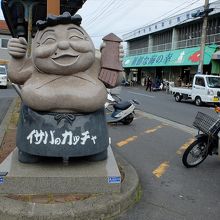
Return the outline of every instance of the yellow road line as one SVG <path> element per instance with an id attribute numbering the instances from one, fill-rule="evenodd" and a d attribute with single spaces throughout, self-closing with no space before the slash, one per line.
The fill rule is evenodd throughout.
<path id="1" fill-rule="evenodd" d="M 169 161 L 164 161 L 166 162 L 161 163 L 158 168 L 153 171 L 152 173 L 158 178 L 160 178 L 166 171 L 169 167 Z"/>
<path id="2" fill-rule="evenodd" d="M 130 137 L 125 140 L 121 141 L 116 144 L 118 147 L 122 147 L 127 144 L 134 141 L 139 137 L 137 136 L 132 136 Z"/>
<path id="3" fill-rule="evenodd" d="M 164 125 L 160 125 L 158 126 L 154 127 L 156 128 L 148 129 L 144 132 L 147 133 L 147 134 L 152 133 L 163 127 L 164 127 Z"/>
<path id="4" fill-rule="evenodd" d="M 187 142 L 182 145 L 176 152 L 178 155 L 182 155 L 183 153 L 194 140 L 195 142 L 195 139 L 193 138 L 189 138 L 191 139 L 187 140 Z"/>
<path id="5" fill-rule="evenodd" d="M 137 136 L 132 136 L 128 138 L 119 142 L 115 145 L 117 145 L 117 147 L 122 147 L 127 144 L 134 141 L 139 137 Z M 167 125 L 163 124 L 161 125 L 159 125 L 154 128 L 148 129 L 145 131 L 144 132 L 144 133 L 140 133 L 140 135 L 145 135 L 143 134 L 145 133 L 150 134 L 148 133 L 152 133 L 158 130 L 159 129 L 164 127 L 165 126 Z"/>

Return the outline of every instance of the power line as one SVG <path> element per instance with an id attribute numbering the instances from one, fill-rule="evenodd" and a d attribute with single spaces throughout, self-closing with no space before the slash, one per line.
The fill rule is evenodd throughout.
<path id="1" fill-rule="evenodd" d="M 113 0 L 111 0 L 107 3 L 109 4 L 107 4 L 103 7 L 101 12 L 98 13 L 92 18 L 88 21 L 88 25 L 91 25 L 92 21 L 93 22 L 104 13 L 105 13 L 107 9 L 108 11 L 110 6 L 111 8 L 113 4 L 114 6 L 116 2 Z"/>
<path id="2" fill-rule="evenodd" d="M 102 10 L 109 6 L 109 3 L 113 0 L 110 0 L 105 2 L 107 4 L 102 3 L 104 4 L 100 4 L 100 7 L 97 7 L 92 13 L 93 16 L 91 16 L 89 15 L 84 18 L 85 23 L 86 22 L 92 19 L 98 15 L 98 14 L 102 12 Z"/>
<path id="3" fill-rule="evenodd" d="M 120 0 L 122 1 L 117 1 L 118 4 L 117 5 L 115 4 L 116 5 L 112 8 L 110 8 L 101 16 L 100 17 L 100 18 L 105 17 L 107 17 L 111 14 L 117 12 L 118 8 L 119 9 L 123 8 L 126 3 L 126 0 Z M 102 22 L 105 20 L 100 21 Z M 116 8 L 117 10 L 115 10 Z"/>
<path id="4" fill-rule="evenodd" d="M 146 24 L 141 26 L 138 28 L 132 30 L 130 31 L 135 31 L 145 27 L 151 24 L 153 23 L 151 22 L 158 20 L 158 19 L 163 17 L 163 16 L 168 14 L 174 10 L 184 5 L 186 2 L 178 6 L 164 14 L 159 17 L 154 19 Z M 180 9 L 172 14 L 171 14 L 168 16 L 162 19 L 164 20 L 168 19 L 172 16 L 190 6 L 191 6 L 196 3 L 200 1 L 201 0 L 197 0 L 193 2 L 183 8 Z"/>
<path id="5" fill-rule="evenodd" d="M 193 2 L 192 2 L 188 0 L 188 1 L 185 2 L 172 9 L 159 17 L 151 21 L 151 22 L 164 16 L 164 15 L 170 14 L 168 13 L 172 12 L 190 2 L 191 2 L 191 3 L 187 5 L 183 8 L 182 8 L 179 10 L 170 15 L 166 18 L 168 19 L 169 17 L 186 8 L 198 2 L 199 1 L 201 0 L 197 0 Z M 114 33 L 124 33 L 134 31 L 144 27 L 147 25 L 149 25 L 149 21 L 148 23 L 140 27 L 135 29 L 133 28 L 132 28 L 121 30 L 117 32 Z M 95 37 L 100 37 L 104 35 L 105 34 L 98 34 L 100 35 L 95 35 Z M 129 8 L 132 8 L 133 7 L 133 3 L 132 6 L 131 4 Z M 89 27 L 86 27 L 89 29 L 91 25 L 90 23 Z M 111 24 L 112 23 L 115 21 L 111 20 Z M 100 21 L 103 22 L 104 22 L 104 20 Z M 99 16 L 95 19 L 96 20 Z M 164 19 L 166 19 L 165 17 Z"/>
<path id="6" fill-rule="evenodd" d="M 198 1 L 195 1 L 181 9 L 170 15 L 168 16 L 172 16 L 181 11 L 184 10 L 184 9 L 189 7 L 190 6 L 191 6 L 196 3 L 200 1 L 201 0 L 196 0 Z"/>
<path id="7" fill-rule="evenodd" d="M 182 5 L 177 6 L 169 11 L 156 18 L 152 20 L 146 24 L 144 26 L 149 24 L 156 20 L 157 20 L 164 17 L 164 16 L 168 16 L 166 15 L 173 11 L 179 8 L 180 6 L 181 8 L 184 4 L 189 3 L 192 1 L 187 1 L 181 4 Z M 192 4 L 185 6 L 188 7 L 193 4 L 201 0 L 196 0 L 195 2 L 191 3 Z M 179 11 L 184 10 L 182 9 L 181 9 L 176 12 L 174 14 L 178 12 Z M 171 16 L 173 15 L 168 15 Z"/>
<path id="8" fill-rule="evenodd" d="M 182 8 L 171 14 L 167 17 L 164 18 L 164 20 L 169 18 L 175 14 L 196 3 L 200 1 L 201 0 L 197 0 L 193 2 L 189 1 L 187 1 L 176 7 L 172 9 L 166 13 L 157 18 L 153 20 L 151 21 L 153 21 L 164 16 L 165 15 L 166 15 L 175 10 L 183 6 L 185 7 L 183 8 Z M 113 32 L 116 34 L 120 34 L 128 32 L 128 33 L 132 31 L 139 30 L 141 28 L 146 27 L 144 26 L 149 25 L 149 23 L 146 24 L 140 27 L 135 29 L 133 28 L 126 29 L 118 31 Z M 93 35 L 90 37 L 96 38 L 101 37 L 107 34 L 108 32 L 104 33 L 95 35 Z M 183 5 L 190 2 L 191 2 L 191 3 L 185 6 Z M 112 19 L 111 22 L 113 22 Z"/>
<path id="9" fill-rule="evenodd" d="M 118 12 L 113 9 L 117 8 L 118 9 L 123 8 L 126 3 L 126 0 L 125 1 L 123 0 L 120 2 L 118 2 L 120 3 L 114 6 L 116 7 L 111 8 L 103 14 L 100 18 L 101 19 L 103 17 L 108 17 L 109 15 L 115 13 L 112 11 Z M 129 5 L 128 4 L 129 8 L 126 8 L 124 9 L 129 11 L 131 7 L 132 8 L 134 6 L 132 5 L 137 3 L 133 2 L 133 4 Z M 99 24 L 107 21 L 103 19 L 100 21 L 99 20 Z M 112 18 L 110 22 L 112 22 L 110 23 L 115 22 L 113 21 L 117 19 L 112 20 Z M 90 23 L 87 27 L 89 29 L 91 25 Z M 123 12 L 120 13 L 123 14 Z M 94 20 L 93 24 L 95 22 Z M 107 24 L 106 26 L 108 26 Z"/>

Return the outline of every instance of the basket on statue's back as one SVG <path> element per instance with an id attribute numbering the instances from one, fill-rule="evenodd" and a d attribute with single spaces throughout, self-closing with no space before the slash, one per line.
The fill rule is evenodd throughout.
<path id="1" fill-rule="evenodd" d="M 210 116 L 201 112 L 198 112 L 193 123 L 194 128 L 195 127 L 204 133 L 211 135 L 216 134 L 214 133 L 219 132 L 220 128 L 220 119 L 217 119 L 213 118 Z"/>

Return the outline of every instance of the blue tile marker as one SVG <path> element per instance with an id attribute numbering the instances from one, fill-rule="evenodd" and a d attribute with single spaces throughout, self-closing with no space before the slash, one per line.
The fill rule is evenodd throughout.
<path id="1" fill-rule="evenodd" d="M 0 185 L 3 184 L 4 184 L 4 177 L 9 173 L 7 172 L 0 172 Z"/>
<path id="2" fill-rule="evenodd" d="M 108 177 L 108 183 L 111 184 L 117 184 L 121 183 L 121 177 L 119 176 L 111 176 L 113 177 Z"/>
<path id="3" fill-rule="evenodd" d="M 1 175 L 0 177 L 0 184 L 3 184 L 4 183 L 4 179 Z"/>

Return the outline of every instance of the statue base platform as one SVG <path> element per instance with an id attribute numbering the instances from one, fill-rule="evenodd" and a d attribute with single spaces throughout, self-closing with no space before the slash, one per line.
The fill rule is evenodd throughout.
<path id="1" fill-rule="evenodd" d="M 109 145 L 108 150 L 108 158 L 103 161 L 94 162 L 88 161 L 83 158 L 75 158 L 66 164 L 59 158 L 48 158 L 40 163 L 30 164 L 26 164 L 18 162 L 18 152 L 17 147 L 0 165 L 0 172 L 8 172 L 7 176 L 0 176 L 1 180 L 0 189 L 0 194 L 24 194 L 67 193 L 118 193 L 121 189 L 121 175 L 111 148 Z"/>
<path id="2" fill-rule="evenodd" d="M 29 198 L 26 201 L 18 199 L 21 198 L 18 196 L 14 198 L 12 193 L 11 197 L 6 194 L 0 194 L 0 219 L 2 220 L 17 219 L 28 220 L 32 219 L 37 220 L 41 219 L 48 220 L 56 220 L 60 219 L 71 220 L 83 220 L 87 219 L 91 220 L 104 219 L 109 219 L 114 218 L 132 207 L 135 203 L 139 201 L 141 196 L 141 189 L 139 183 L 139 179 L 137 174 L 134 168 L 124 159 L 120 155 L 115 152 L 115 158 L 122 174 L 122 178 L 121 187 L 120 193 L 98 193 L 92 194 L 89 198 L 85 199 L 81 199 L 73 201 L 68 200 L 63 201 L 57 200 L 48 202 L 48 199 L 46 204 L 41 201 L 32 201 L 29 195 L 23 195 Z M 51 199 L 52 194 L 47 194 L 47 198 L 49 196 Z M 98 189 L 98 182 L 97 184 L 96 184 Z M 50 186 L 53 187 L 53 184 Z"/>

